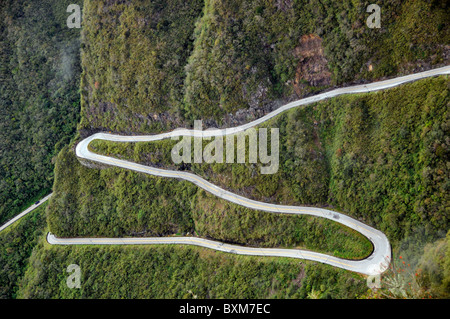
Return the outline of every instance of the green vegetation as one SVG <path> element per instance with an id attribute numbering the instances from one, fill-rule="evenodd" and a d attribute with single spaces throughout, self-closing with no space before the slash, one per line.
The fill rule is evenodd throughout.
<path id="1" fill-rule="evenodd" d="M 164 130 L 174 125 L 165 119 L 172 115 L 179 107 L 185 73 L 184 66 L 192 48 L 192 35 L 196 20 L 201 13 L 203 2 L 199 0 L 191 1 L 176 0 L 138 1 L 120 3 L 107 1 L 88 1 L 84 2 L 84 13 L 86 17 L 83 23 L 82 63 L 83 67 L 81 88 L 82 92 L 82 119 L 79 129 L 102 128 L 130 132 Z"/>
<path id="2" fill-rule="evenodd" d="M 294 0 L 290 1 L 246 0 L 192 1 L 139 1 L 123 4 L 100 1 L 86 1 L 84 27 L 82 93 L 82 119 L 80 128 L 82 132 L 101 129 L 128 133 L 159 132 L 189 124 L 196 119 L 210 120 L 219 125 L 231 125 L 237 122 L 246 122 L 286 100 L 296 98 L 336 85 L 357 81 L 373 80 L 445 63 L 446 45 L 450 40 L 446 4 L 444 0 L 385 1 L 382 5 L 381 29 L 369 29 L 366 24 L 368 2 L 357 0 L 331 1 Z M 314 36 L 317 42 L 308 42 L 309 36 Z M 315 66 L 320 66 L 321 72 L 315 71 Z M 239 115 L 239 110 L 247 111 Z"/>
<path id="3" fill-rule="evenodd" d="M 427 244 L 424 249 L 424 253 L 420 259 L 417 268 L 418 273 L 414 275 L 419 278 L 420 284 L 424 287 L 428 287 L 427 292 L 431 294 L 433 297 L 442 298 L 450 298 L 450 247 L 449 243 L 450 239 L 450 230 L 444 238 L 440 239 L 433 243 Z"/>
<path id="4" fill-rule="evenodd" d="M 62 150 L 58 156 L 55 169 L 55 176 L 54 195 L 49 204 L 47 218 L 50 231 L 56 235 L 64 237 L 79 236 L 105 236 L 114 237 L 126 235 L 136 235 L 140 233 L 148 235 L 165 235 L 189 232 L 194 226 L 189 212 L 192 198 L 196 191 L 196 187 L 190 183 L 151 177 L 118 169 L 101 170 L 88 168 L 81 165 L 72 151 L 67 147 Z"/>
<path id="5" fill-rule="evenodd" d="M 0 233 L 0 299 L 7 299 L 16 298 L 19 287 L 19 282 L 23 277 L 28 266 L 28 262 L 33 250 L 42 236 L 45 225 L 45 208 L 47 204 L 45 203 Z"/>
<path id="6" fill-rule="evenodd" d="M 184 116 L 190 119 L 205 119 L 211 117 L 220 123 L 225 115 L 244 108 L 260 107 L 280 98 L 287 98 L 292 95 L 301 59 L 307 56 L 308 52 L 297 54 L 302 36 L 313 34 L 323 39 L 323 51 L 330 73 L 330 84 L 341 84 L 361 79 L 370 80 L 395 74 L 413 69 L 419 59 L 423 63 L 442 63 L 443 44 L 448 43 L 450 38 L 448 27 L 445 1 L 391 1 L 382 3 L 382 29 L 371 29 L 366 26 L 368 1 L 312 1 L 308 0 L 282 1 L 258 0 L 254 1 L 224 0 L 223 1 L 206 1 L 203 17 L 196 26 L 194 50 L 189 60 L 185 85 L 185 97 Z M 303 94 L 320 89 L 320 85 L 307 82 Z M 371 63 L 374 71 L 368 70 Z M 313 70 L 302 70 L 313 74 Z"/>
<path id="7" fill-rule="evenodd" d="M 446 236 L 442 236 L 436 241 L 425 244 L 422 237 L 421 231 L 420 231 L 402 241 L 401 248 L 396 254 L 388 270 L 381 275 L 381 289 L 371 290 L 364 294 L 362 298 L 417 299 L 424 299 L 435 298 L 448 299 L 450 295 L 450 247 L 449 243 L 450 235 L 450 230 Z M 403 246 L 407 243 L 411 246 L 406 249 Z"/>
<path id="8" fill-rule="evenodd" d="M 74 134 L 79 117 L 79 87 L 80 69 L 79 59 L 80 33 L 78 29 L 68 29 L 66 25 L 67 13 L 67 4 L 81 2 L 64 0 L 20 1 L 6 0 L 1 2 L 0 19 L 0 154 L 0 225 L 11 218 L 35 200 L 49 193 L 53 182 L 53 166 L 52 159 Z"/>
<path id="9" fill-rule="evenodd" d="M 342 98 L 330 101 L 329 107 L 325 109 L 318 108 L 316 114 L 330 166 L 330 184 L 329 202 L 352 215 L 371 222 L 388 235 L 391 241 L 399 240 L 411 234 L 418 227 L 424 227 L 427 235 L 432 239 L 440 231 L 448 231 L 448 218 L 447 205 L 449 201 L 447 161 L 450 143 L 446 137 L 449 133 L 449 116 L 448 109 L 449 101 L 448 76 L 433 79 L 427 79 L 390 90 L 364 96 L 353 96 L 346 99 Z"/>
<path id="10" fill-rule="evenodd" d="M 179 245 L 135 246 L 51 246 L 44 242 L 45 237 L 36 233 L 26 238 L 28 242 L 32 237 L 33 243 L 23 244 L 23 232 L 39 228 L 42 235 L 42 218 L 38 218 L 42 212 L 32 216 L 28 216 L 23 219 L 12 229 L 0 235 L 0 241 L 4 238 L 7 243 L 5 249 L 19 250 L 13 244 L 28 248 L 28 253 L 21 257 L 21 263 L 27 265 L 25 274 L 22 267 L 19 283 L 15 277 L 9 276 L 7 282 L 15 287 L 13 297 L 24 298 L 403 298 L 405 295 L 412 298 L 447 298 L 449 294 L 449 236 L 418 250 L 420 264 L 417 266 L 404 264 L 409 262 L 408 257 L 395 254 L 395 271 L 387 272 L 382 276 L 382 291 L 367 290 L 365 279 L 356 274 L 318 263 L 281 258 L 239 256 L 196 247 Z M 66 280 L 69 275 L 65 270 L 69 264 L 78 264 L 81 269 L 81 289 L 69 289 L 66 284 Z M 17 260 L 9 255 L 2 259 L 3 272 L 10 272 L 9 267 L 17 267 Z M 392 279 L 403 284 L 390 291 Z M 29 247 L 34 247 L 33 254 L 29 254 Z M 36 238 L 40 238 L 36 246 Z M 10 261 L 5 264 L 5 259 Z"/>
<path id="11" fill-rule="evenodd" d="M 238 256 L 190 246 L 112 246 L 104 247 L 82 246 L 49 246 L 41 242 L 36 248 L 30 261 L 30 266 L 21 285 L 19 294 L 19 298 L 125 298 L 129 299 L 152 298 L 226 298 L 307 298 L 312 289 L 322 292 L 323 298 L 354 298 L 366 291 L 365 281 L 355 274 L 324 265 L 282 258 Z M 78 264 L 81 269 L 81 289 L 69 289 L 66 284 L 67 274 L 65 270 L 69 264 Z"/>
<path id="12" fill-rule="evenodd" d="M 54 193 L 49 204 L 47 218 L 50 231 L 59 237 L 108 237 L 131 236 L 161 236 L 195 234 L 202 237 L 245 245 L 269 247 L 277 246 L 290 247 L 297 246 L 349 258 L 362 258 L 370 254 L 372 248 L 368 240 L 358 233 L 338 224 L 325 220 L 308 216 L 296 216 L 280 215 L 246 209 L 240 206 L 215 198 L 188 182 L 145 175 L 117 168 L 98 169 L 86 167 L 80 164 L 71 150 L 66 148 L 59 154 L 55 170 L 55 182 Z"/>
<path id="13" fill-rule="evenodd" d="M 0 224 L 7 220 L 37 196 L 49 190 L 53 180 L 53 158 L 55 162 L 53 196 L 47 207 L 47 228 L 59 236 L 163 236 L 192 234 L 230 242 L 258 246 L 302 247 L 347 258 L 362 258 L 372 249 L 361 235 L 330 221 L 304 216 L 283 216 L 251 210 L 217 199 L 187 182 L 153 177 L 89 163 L 80 164 L 73 152 L 74 141 L 67 147 L 77 124 L 81 138 L 99 129 L 133 134 L 159 132 L 191 124 L 194 119 L 203 119 L 208 126 L 233 126 L 253 119 L 283 103 L 336 85 L 380 79 L 448 63 L 448 6 L 444 0 L 385 1 L 382 5 L 382 29 L 370 29 L 365 26 L 367 1 L 300 0 L 284 1 L 254 0 L 228 0 L 84 1 L 82 31 L 66 28 L 66 5 L 82 1 L 29 0 L 3 0 L 0 11 Z M 414 251 L 425 291 L 435 297 L 448 296 L 449 270 L 448 238 L 442 239 L 448 228 L 449 185 L 447 164 L 449 144 L 448 77 L 440 77 L 369 95 L 344 96 L 284 113 L 264 126 L 281 128 L 280 170 L 274 175 L 259 175 L 259 164 L 195 165 L 173 168 L 189 169 L 212 182 L 255 199 L 292 204 L 330 205 L 385 232 L 398 253 L 420 231 L 422 245 Z M 369 297 L 364 279 L 355 274 L 320 264 L 295 260 L 237 256 L 189 246 L 116 247 L 48 246 L 43 235 L 42 208 L 0 235 L 0 298 L 254 298 L 342 298 Z M 98 142 L 91 145 L 96 151 L 161 167 L 171 167 L 169 154 L 173 140 L 156 143 L 117 144 Z M 65 285 L 67 265 L 75 263 L 82 267 L 82 288 L 70 290 Z"/>
<path id="14" fill-rule="evenodd" d="M 274 175 L 260 175 L 259 164 L 200 164 L 176 165 L 172 163 L 170 152 L 176 141 L 168 140 L 149 143 L 117 143 L 102 141 L 93 141 L 90 146 L 92 150 L 108 155 L 123 158 L 148 165 L 179 170 L 188 168 L 193 172 L 216 184 L 255 199 L 286 204 L 332 205 L 341 211 L 363 220 L 386 233 L 391 240 L 400 240 L 409 235 L 418 227 L 424 227 L 427 234 L 433 239 L 433 235 L 448 228 L 446 205 L 449 201 L 447 163 L 449 145 L 447 140 L 449 115 L 447 110 L 449 101 L 448 78 L 444 76 L 439 78 L 423 80 L 382 92 L 352 96 L 344 96 L 287 112 L 270 121 L 264 127 L 280 127 L 280 170 Z"/>

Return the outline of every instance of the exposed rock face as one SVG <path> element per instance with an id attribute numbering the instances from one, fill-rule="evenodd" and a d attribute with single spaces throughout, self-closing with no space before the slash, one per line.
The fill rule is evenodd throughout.
<path id="1" fill-rule="evenodd" d="M 324 55 L 322 44 L 322 39 L 314 34 L 301 36 L 300 45 L 296 48 L 295 53 L 299 58 L 299 63 L 297 69 L 296 77 L 294 81 L 294 90 L 298 96 L 302 96 L 304 93 L 304 89 L 308 86 L 312 86 L 316 87 L 327 86 L 331 84 L 331 74 L 328 68 L 328 63 Z"/>

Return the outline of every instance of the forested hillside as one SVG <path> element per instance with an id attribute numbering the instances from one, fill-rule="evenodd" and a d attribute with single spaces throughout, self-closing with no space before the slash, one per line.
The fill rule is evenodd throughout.
<path id="1" fill-rule="evenodd" d="M 254 199 L 283 204 L 332 206 L 385 232 L 393 243 L 412 234 L 418 228 L 424 228 L 429 241 L 445 234 L 449 223 L 445 205 L 449 202 L 447 161 L 450 147 L 447 139 L 449 119 L 448 108 L 450 99 L 447 76 L 423 80 L 381 92 L 344 96 L 288 111 L 278 116 L 262 126 L 280 128 L 280 168 L 276 174 L 260 175 L 259 164 L 223 164 L 173 164 L 170 156 L 175 140 L 147 143 L 119 143 L 99 141 L 92 142 L 92 150 L 107 155 L 161 168 L 180 170 L 188 169 L 222 187 Z M 73 158 L 72 151 L 63 151 L 64 161 L 57 166 L 55 192 L 49 216 L 50 228 L 57 234 L 75 236 L 79 231 L 84 235 L 105 234 L 107 227 L 120 220 L 121 235 L 130 235 L 138 228 L 140 232 L 155 231 L 162 226 L 153 224 L 152 212 L 179 202 L 184 203 L 168 211 L 180 210 L 179 218 L 188 212 L 194 220 L 195 230 L 216 239 L 224 239 L 217 234 L 227 233 L 227 240 L 242 238 L 241 232 L 247 229 L 269 234 L 277 229 L 279 233 L 268 242 L 275 244 L 274 238 L 281 239 L 292 226 L 298 233 L 303 228 L 302 223 L 296 224 L 290 216 L 285 225 L 282 217 L 264 217 L 264 226 L 258 231 L 254 224 L 241 224 L 251 214 L 251 210 L 239 209 L 203 195 L 188 183 L 151 177 L 135 178 L 126 177 L 135 175 L 116 168 L 101 170 L 83 167 Z M 149 197 L 153 182 L 146 183 L 147 179 L 158 181 L 154 190 L 166 189 L 164 198 L 177 198 L 154 208 L 148 206 Z M 175 190 L 185 184 L 189 192 Z M 320 237 L 336 231 L 329 228 Z M 294 232 L 286 234 L 293 240 L 296 236 Z M 117 208 L 116 217 L 111 212 L 111 207 Z M 301 238 L 309 238 L 306 232 Z"/>
<path id="2" fill-rule="evenodd" d="M 35 247 L 39 241 L 43 239 L 44 231 L 46 225 L 45 212 L 46 203 L 44 204 L 9 228 L 0 233 L 0 299 L 6 299 L 17 298 L 17 294 L 19 289 L 19 283 L 22 279 L 28 266 L 29 260 Z"/>
<path id="3" fill-rule="evenodd" d="M 448 295 L 448 253 L 442 240 L 448 229 L 446 205 L 449 201 L 447 186 L 448 174 L 445 163 L 448 156 L 448 113 L 449 97 L 448 76 L 443 76 L 408 84 L 382 92 L 344 96 L 288 111 L 268 122 L 263 126 L 280 128 L 281 144 L 280 170 L 274 175 L 259 175 L 259 164 L 194 164 L 182 167 L 170 163 L 170 152 L 175 142 L 170 140 L 153 143 L 128 143 L 94 142 L 91 147 L 96 152 L 163 168 L 190 170 L 209 180 L 233 191 L 260 200 L 298 205 L 330 206 L 382 230 L 388 236 L 396 256 L 403 255 L 410 265 L 409 271 L 417 274 L 418 291 L 409 291 L 412 297 L 423 296 L 426 292 L 435 297 Z M 298 246 L 321 251 L 348 258 L 357 258 L 368 252 L 367 244 L 352 233 L 347 233 L 335 224 L 305 217 L 281 216 L 249 210 L 217 199 L 187 182 L 153 177 L 118 169 L 86 163 L 90 168 L 79 163 L 70 149 L 61 151 L 56 170 L 55 195 L 49 207 L 48 223 L 51 230 L 61 236 L 96 236 L 195 235 L 235 243 L 267 247 L 282 246 L 289 247 Z M 364 297 L 378 297 L 371 292 Z M 392 271 L 385 276 L 395 276 Z"/>
<path id="4" fill-rule="evenodd" d="M 82 110 L 81 129 L 112 129 L 130 132 L 137 131 L 159 131 L 178 126 L 175 122 L 169 123 L 179 108 L 183 94 L 184 69 L 193 46 L 193 33 L 196 20 L 201 16 L 203 1 L 199 0 L 185 1 L 181 0 L 131 1 L 87 1 L 84 5 L 85 20 L 83 26 L 82 62 L 83 70 L 81 86 L 82 94 Z"/>
<path id="5" fill-rule="evenodd" d="M 30 266 L 20 286 L 19 298 L 55 298 L 59 299 L 90 298 L 121 299 L 164 298 L 205 299 L 209 298 L 242 299 L 277 298 L 355 298 L 366 292 L 365 280 L 356 274 L 324 265 L 296 260 L 281 258 L 238 256 L 190 246 L 130 246 L 126 247 L 112 246 L 102 247 L 84 246 L 49 247 L 41 241 L 30 260 Z M 69 289 L 65 283 L 66 278 L 65 269 L 72 263 L 78 264 L 82 270 L 81 279 L 82 285 L 81 289 Z"/>
<path id="6" fill-rule="evenodd" d="M 82 166 L 70 149 L 66 148 L 58 156 L 55 179 L 54 196 L 49 205 L 47 218 L 50 231 L 59 237 L 102 237 L 194 235 L 237 244 L 261 247 L 302 247 L 352 259 L 362 258 L 370 254 L 372 248 L 367 239 L 356 232 L 333 222 L 309 216 L 286 216 L 251 210 L 216 198 L 187 182 L 144 175 L 116 168 L 102 170 Z"/>
<path id="7" fill-rule="evenodd" d="M 367 81 L 416 71 L 447 63 L 450 37 L 446 1 L 415 0 L 411 1 L 392 0 L 383 2 L 381 29 L 369 29 L 366 24 L 368 1 L 255 0 L 183 1 L 142 1 L 85 1 L 85 21 L 84 25 L 81 132 L 108 130 L 127 133 L 158 132 L 191 124 L 194 119 L 210 120 L 207 125 L 231 126 L 257 117 L 287 101 L 337 85 L 358 81 Z"/>
<path id="8" fill-rule="evenodd" d="M 381 3 L 381 29 L 366 27 L 368 1 L 356 0 L 70 0 L 0 0 L 0 224 L 11 217 L 30 201 L 51 190 L 55 193 L 46 207 L 46 226 L 39 211 L 0 237 L 3 244 L 0 256 L 0 298 L 277 298 L 376 298 L 362 276 L 318 263 L 297 260 L 238 256 L 190 246 L 142 246 L 138 247 L 50 246 L 42 233 L 49 231 L 59 236 L 77 237 L 164 236 L 194 235 L 237 244 L 264 247 L 300 247 L 352 259 L 363 258 L 372 252 L 370 242 L 354 231 L 327 220 L 306 216 L 285 216 L 247 209 L 216 198 L 185 181 L 161 178 L 79 161 L 73 152 L 77 141 L 97 131 L 131 134 L 155 133 L 192 125 L 194 120 L 202 120 L 206 127 L 226 127 L 246 123 L 286 103 L 333 87 L 374 81 L 449 64 L 448 3 L 443 0 L 386 0 Z M 418 273 L 414 282 L 420 286 L 419 293 L 410 292 L 412 297 L 449 297 L 450 268 L 448 208 L 449 198 L 449 76 L 440 76 L 376 93 L 344 96 L 284 112 L 262 127 L 280 127 L 280 169 L 273 175 L 259 175 L 259 165 L 231 164 L 173 166 L 169 153 L 174 141 L 128 144 L 96 142 L 90 146 L 94 151 L 159 167 L 190 170 L 227 189 L 258 200 L 295 205 L 325 206 L 349 215 L 385 232 L 393 247 L 395 263 L 403 267 L 402 255 Z M 66 28 L 68 3 L 83 4 L 82 30 Z M 82 268 L 82 289 L 67 288 L 65 268 L 74 262 Z"/>
<path id="9" fill-rule="evenodd" d="M 395 268 L 385 274 L 385 279 L 412 283 L 414 288 L 409 285 L 387 296 L 367 289 L 365 279 L 356 274 L 318 263 L 281 258 L 237 256 L 191 246 L 177 247 L 172 246 L 108 247 L 50 246 L 45 243 L 45 220 L 41 209 L 18 222 L 16 226 L 0 235 L 0 268 L 1 298 L 187 298 L 377 298 L 400 298 L 404 292 L 413 298 L 448 298 L 450 294 L 450 244 L 450 231 L 446 237 L 424 247 L 413 242 L 418 273 L 411 272 L 412 266 L 402 264 L 405 260 L 413 266 L 410 252 L 401 251 L 402 258 L 395 259 Z M 74 262 L 81 267 L 81 289 L 68 289 L 66 267 Z"/>
<path id="10" fill-rule="evenodd" d="M 333 87 L 409 73 L 448 63 L 448 33 L 445 1 L 388 1 L 383 4 L 381 29 L 368 29 L 365 23 L 367 3 L 362 1 L 214 1 L 196 2 L 189 6 L 174 0 L 167 2 L 111 2 L 85 1 L 86 22 L 83 28 L 80 138 L 100 130 L 131 134 L 157 132 L 192 124 L 193 119 L 203 119 L 206 126 L 232 126 L 256 118 L 288 101 Z M 443 237 L 448 227 L 445 205 L 448 201 L 446 159 L 448 155 L 447 134 L 448 78 L 442 77 L 423 81 L 376 94 L 342 97 L 282 114 L 267 125 L 280 127 L 282 140 L 280 171 L 275 175 L 259 176 L 255 167 L 244 165 L 192 165 L 193 171 L 227 188 L 251 197 L 269 201 L 293 204 L 329 205 L 386 232 L 398 252 L 404 241 L 420 229 L 425 235 L 417 250 L 423 249 L 424 244 Z M 192 234 L 232 242 L 263 246 L 299 246 L 357 259 L 369 250 L 366 243 L 339 226 L 308 218 L 283 217 L 247 210 L 214 198 L 189 183 L 147 176 L 114 168 L 83 167 L 74 156 L 73 145 L 59 153 L 56 169 L 55 195 L 48 207 L 49 230 L 60 236 L 135 236 Z M 166 165 L 171 142 L 155 144 L 118 145 L 92 144 L 99 151 L 149 164 Z M 45 251 L 59 255 L 63 249 Z"/>
<path id="11" fill-rule="evenodd" d="M 11 218 L 33 200 L 40 198 L 50 192 L 53 181 L 53 164 L 52 159 L 64 145 L 68 143 L 75 132 L 80 110 L 79 83 L 81 69 L 79 61 L 80 39 L 80 29 L 68 29 L 66 25 L 67 14 L 66 9 L 69 3 L 76 3 L 82 1 L 50 0 L 31 1 L 1 0 L 0 8 L 0 224 Z"/>

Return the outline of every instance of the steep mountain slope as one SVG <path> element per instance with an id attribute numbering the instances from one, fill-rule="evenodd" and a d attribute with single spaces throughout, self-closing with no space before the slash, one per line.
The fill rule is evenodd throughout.
<path id="1" fill-rule="evenodd" d="M 92 144 L 92 149 L 102 154 L 162 168 L 184 170 L 188 169 L 220 186 L 253 199 L 291 205 L 330 205 L 383 231 L 395 242 L 411 234 L 419 227 L 424 227 L 432 240 L 441 232 L 445 233 L 449 224 L 445 206 L 449 199 L 447 188 L 448 173 L 446 168 L 449 146 L 447 139 L 449 93 L 447 75 L 433 79 L 426 79 L 382 92 L 340 97 L 283 113 L 267 123 L 262 127 L 278 127 L 280 131 L 280 168 L 275 174 L 265 175 L 260 174 L 260 163 L 173 164 L 170 155 L 176 141 L 130 143 L 96 142 Z M 301 222 L 289 216 L 284 222 L 283 217 L 263 214 L 264 225 L 260 226 L 252 212 L 207 196 L 191 184 L 177 180 L 143 176 L 117 168 L 85 167 L 75 159 L 72 150 L 65 149 L 60 155 L 57 167 L 54 195 L 49 211 L 49 224 L 55 235 L 74 237 L 78 236 L 163 235 L 196 231 L 201 235 L 216 239 L 251 243 L 256 234 L 273 233 L 272 227 L 278 230 L 275 243 L 268 235 L 267 242 L 273 244 L 285 244 L 297 237 L 296 232 L 304 233 L 298 238 L 311 239 Z M 325 233 L 333 233 L 332 226 L 328 224 Z M 166 223 L 172 225 L 172 230 L 163 227 Z M 314 235 L 311 244 L 319 239 Z M 248 218 L 254 222 L 243 223 Z M 112 225 L 118 225 L 113 233 Z"/>
<path id="2" fill-rule="evenodd" d="M 158 132 L 192 124 L 192 120 L 201 119 L 210 125 L 230 126 L 245 122 L 279 106 L 285 102 L 331 86 L 357 81 L 367 81 L 423 69 L 447 62 L 450 36 L 446 16 L 446 1 L 385 1 L 383 5 L 381 29 L 367 28 L 366 1 L 308 1 L 230 0 L 185 2 L 176 0 L 166 1 L 132 1 L 111 2 L 85 1 L 86 21 L 84 25 L 81 132 L 89 133 L 101 129 L 127 133 Z"/>
<path id="3" fill-rule="evenodd" d="M 0 175 L 0 224 L 10 219 L 31 201 L 49 193 L 53 182 L 53 164 L 52 159 L 69 140 L 74 135 L 80 112 L 79 83 L 81 69 L 79 61 L 80 39 L 80 29 L 68 29 L 66 25 L 67 14 L 66 10 L 68 3 L 76 3 L 81 1 L 57 1 L 53 0 L 31 1 L 6 1 L 1 1 L 0 12 Z"/>
<path id="4" fill-rule="evenodd" d="M 444 1 L 410 1 L 390 0 L 382 3 L 382 29 L 370 29 L 365 25 L 367 1 L 249 0 L 161 1 L 101 1 L 85 0 L 81 50 L 81 113 L 77 139 L 102 130 L 131 134 L 160 132 L 192 124 L 193 120 L 202 119 L 207 127 L 236 125 L 258 117 L 288 101 L 336 86 L 375 80 L 448 64 L 448 4 Z M 193 166 L 193 170 L 212 180 L 255 198 L 299 204 L 329 205 L 385 231 L 393 242 L 395 252 L 403 249 L 402 243 L 421 229 L 425 235 L 416 249 L 422 252 L 425 242 L 442 239 L 448 228 L 447 206 L 448 202 L 448 76 L 422 81 L 381 93 L 337 98 L 281 115 L 270 123 L 283 131 L 280 170 L 276 175 L 259 176 L 251 165 Z M 48 230 L 60 236 L 125 236 L 194 234 L 244 244 L 268 246 L 301 246 L 352 258 L 359 258 L 370 250 L 363 239 L 343 228 L 320 220 L 271 215 L 240 208 L 214 198 L 185 182 L 145 176 L 113 168 L 85 167 L 74 157 L 74 142 L 61 150 L 56 160 L 54 195 L 47 207 Z M 192 247 L 51 247 L 43 239 L 35 249 L 19 292 L 20 297 L 192 297 L 189 291 L 202 297 L 277 297 L 296 298 L 315 297 L 354 298 L 366 290 L 364 278 L 322 265 L 226 255 Z M 147 163 L 167 154 L 169 144 L 139 145 L 96 145 L 98 150 Z M 68 290 L 59 271 L 72 262 L 79 262 L 83 270 L 83 290 Z M 441 249 L 429 248 L 428 254 L 441 254 Z"/>

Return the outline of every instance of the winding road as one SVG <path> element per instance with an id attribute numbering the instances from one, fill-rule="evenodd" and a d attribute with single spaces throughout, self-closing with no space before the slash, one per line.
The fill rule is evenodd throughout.
<path id="1" fill-rule="evenodd" d="M 12 225 L 14 223 L 23 217 L 28 214 L 47 201 L 52 195 L 52 193 L 51 193 L 40 200 L 36 203 L 33 204 L 25 210 L 4 224 L 5 225 L 0 226 L 0 231 L 1 231 Z"/>
<path id="2" fill-rule="evenodd" d="M 76 154 L 78 158 L 156 176 L 182 179 L 190 182 L 218 197 L 239 205 L 249 208 L 273 213 L 290 214 L 305 214 L 329 219 L 351 228 L 359 232 L 369 239 L 373 245 L 373 253 L 368 257 L 361 260 L 349 260 L 305 250 L 293 249 L 263 248 L 255 248 L 232 245 L 210 240 L 194 237 L 120 238 L 58 238 L 50 233 L 46 236 L 49 244 L 62 245 L 125 245 L 158 244 L 172 244 L 195 245 L 225 252 L 245 255 L 287 257 L 316 261 L 367 275 L 373 275 L 380 274 L 388 268 L 391 260 L 391 248 L 387 237 L 381 232 L 346 215 L 325 209 L 311 207 L 278 205 L 252 200 L 238 195 L 223 189 L 194 174 L 185 172 L 160 169 L 93 153 L 88 148 L 89 143 L 95 140 L 102 140 L 118 142 L 146 142 L 157 141 L 174 137 L 189 136 L 206 138 L 243 132 L 264 122 L 289 109 L 345 94 L 364 93 L 372 92 L 390 88 L 409 82 L 438 75 L 445 75 L 450 73 L 450 66 L 373 83 L 336 89 L 287 104 L 268 114 L 252 122 L 240 126 L 224 129 L 204 130 L 178 129 L 170 132 L 154 135 L 126 136 L 103 133 L 97 133 L 79 142 L 76 148 Z"/>

